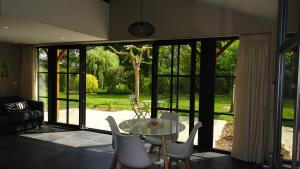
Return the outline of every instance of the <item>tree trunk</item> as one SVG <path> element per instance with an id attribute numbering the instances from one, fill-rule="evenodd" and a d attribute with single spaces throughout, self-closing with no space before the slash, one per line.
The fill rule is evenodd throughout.
<path id="1" fill-rule="evenodd" d="M 135 94 L 137 102 L 138 104 L 139 102 L 139 69 L 140 65 L 139 63 L 135 63 L 134 66 L 134 73 L 135 87 Z"/>

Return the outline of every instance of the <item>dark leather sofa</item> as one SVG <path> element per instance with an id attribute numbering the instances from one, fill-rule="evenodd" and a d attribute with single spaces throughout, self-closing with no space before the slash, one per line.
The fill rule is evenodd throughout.
<path id="1" fill-rule="evenodd" d="M 25 100 L 18 96 L 10 96 L 6 97 L 0 97 L 0 135 L 1 135 L 14 132 L 38 127 L 40 128 L 43 123 L 44 115 L 44 107 L 43 102 L 30 100 Z M 24 110 L 14 111 L 7 111 L 3 108 L 3 104 L 10 103 L 21 102 L 19 101 L 25 101 L 28 105 L 30 107 Z"/>

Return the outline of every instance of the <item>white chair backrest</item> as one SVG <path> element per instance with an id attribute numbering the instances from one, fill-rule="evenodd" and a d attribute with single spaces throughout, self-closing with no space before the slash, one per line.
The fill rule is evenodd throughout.
<path id="1" fill-rule="evenodd" d="M 194 126 L 189 136 L 188 140 L 184 143 L 186 147 L 185 150 L 185 152 L 183 152 L 183 157 L 186 158 L 191 156 L 193 152 L 193 144 L 194 138 L 199 128 L 203 126 L 201 122 L 197 122 Z"/>
<path id="2" fill-rule="evenodd" d="M 106 119 L 108 122 L 111 129 L 112 135 L 112 146 L 114 150 L 115 148 L 115 133 L 120 134 L 120 131 L 117 124 L 115 120 L 112 116 L 108 116 Z"/>
<path id="3" fill-rule="evenodd" d="M 117 157 L 119 162 L 124 165 L 131 168 L 146 168 L 152 165 L 152 162 L 147 153 L 142 141 L 141 140 L 138 136 L 134 135 L 128 135 L 120 134 L 116 133 L 115 137 L 116 141 L 116 151 Z"/>
<path id="4" fill-rule="evenodd" d="M 120 131 L 117 124 L 115 120 L 112 116 L 108 116 L 106 119 L 108 122 L 110 126 L 112 134 L 113 133 L 120 133 Z"/>

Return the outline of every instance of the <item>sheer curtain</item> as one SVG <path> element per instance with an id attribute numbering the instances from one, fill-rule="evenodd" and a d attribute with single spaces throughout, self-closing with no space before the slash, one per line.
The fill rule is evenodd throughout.
<path id="1" fill-rule="evenodd" d="M 272 113 L 269 109 L 270 89 L 271 83 L 269 83 L 270 79 L 270 35 L 266 34 L 259 35 L 245 35 L 240 37 L 240 45 L 238 58 L 237 62 L 236 79 L 235 104 L 234 131 L 233 146 L 231 155 L 235 158 L 245 161 L 258 163 L 262 163 L 269 150 L 270 145 L 272 142 L 270 137 L 272 118 Z"/>
<path id="2" fill-rule="evenodd" d="M 36 54 L 36 49 L 33 47 L 23 47 L 22 51 L 21 66 L 20 86 L 20 95 L 25 99 L 31 99 L 35 100 L 36 98 L 36 64 L 37 66 L 36 59 L 37 61 Z"/>

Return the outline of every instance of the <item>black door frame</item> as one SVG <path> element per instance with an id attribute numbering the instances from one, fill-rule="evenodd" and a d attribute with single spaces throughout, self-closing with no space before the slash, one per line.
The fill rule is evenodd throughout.
<path id="1" fill-rule="evenodd" d="M 50 124 L 74 128 L 84 128 L 85 124 L 85 69 L 86 47 L 83 45 L 74 45 L 70 46 L 51 46 L 47 47 L 48 49 L 48 64 L 49 74 L 48 78 L 49 82 L 48 95 L 48 104 L 49 108 L 48 117 L 48 124 Z M 57 100 L 62 100 L 68 102 L 71 101 L 76 101 L 77 103 L 77 100 L 73 100 L 68 98 L 64 99 L 61 99 L 57 98 L 57 93 L 56 95 L 57 88 L 56 84 L 57 78 L 57 71 L 56 73 L 57 67 L 56 65 L 57 61 L 57 50 L 59 50 L 60 49 L 67 49 L 67 51 L 70 49 L 79 49 L 80 60 L 79 63 L 79 73 L 80 77 L 79 90 L 79 98 L 78 102 L 79 106 L 79 124 L 77 125 L 72 124 L 68 124 L 68 118 L 69 120 L 68 113 L 67 114 L 67 120 L 66 124 L 57 122 L 56 112 Z M 69 107 L 67 102 L 67 111 L 68 112 Z M 67 91 L 68 89 L 68 84 L 67 86 Z"/>

